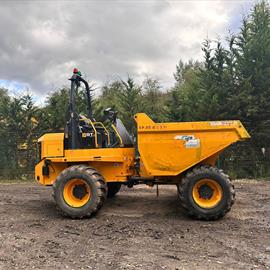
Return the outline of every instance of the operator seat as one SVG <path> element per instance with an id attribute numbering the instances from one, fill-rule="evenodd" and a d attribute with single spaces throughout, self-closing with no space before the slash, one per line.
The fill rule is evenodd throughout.
<path id="1" fill-rule="evenodd" d="M 124 147 L 132 147 L 134 146 L 134 142 L 132 137 L 127 130 L 122 121 L 118 118 L 117 117 L 118 112 L 113 110 L 112 108 L 108 108 L 104 110 L 104 117 L 103 121 L 107 120 L 108 118 L 115 127 L 117 131 L 120 136 Z M 114 133 L 113 132 L 112 139 L 113 143 L 111 143 L 110 147 L 115 147 L 118 145 L 117 140 Z"/>
<path id="2" fill-rule="evenodd" d="M 132 147 L 134 144 L 133 140 L 131 136 L 128 132 L 122 121 L 118 118 L 116 118 L 115 122 L 115 126 L 122 140 L 124 146 L 127 147 Z"/>

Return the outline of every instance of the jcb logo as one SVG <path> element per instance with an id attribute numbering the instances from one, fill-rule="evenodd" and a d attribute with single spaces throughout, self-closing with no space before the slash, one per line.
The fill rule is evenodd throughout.
<path id="1" fill-rule="evenodd" d="M 187 141 L 195 139 L 195 136 L 193 135 L 178 135 L 174 137 L 174 139 L 179 140 L 183 140 Z"/>

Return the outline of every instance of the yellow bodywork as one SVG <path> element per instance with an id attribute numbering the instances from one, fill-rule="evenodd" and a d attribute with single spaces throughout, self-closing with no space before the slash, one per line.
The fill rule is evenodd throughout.
<path id="1" fill-rule="evenodd" d="M 73 164 L 88 164 L 102 173 L 107 182 L 114 181 L 122 182 L 127 180 L 127 177 L 134 174 L 134 148 L 106 148 L 86 149 L 64 150 L 64 133 L 50 133 L 42 136 L 38 141 L 41 145 L 41 156 L 42 160 L 35 166 L 35 177 L 37 181 L 44 185 L 52 185 L 59 174 L 64 169 Z M 49 159 L 49 175 L 43 175 L 42 168 Z"/>
<path id="2" fill-rule="evenodd" d="M 214 165 L 220 152 L 233 143 L 240 140 L 246 139 L 250 137 L 240 121 L 221 121 L 199 122 L 165 123 L 154 123 L 145 113 L 140 113 L 134 116 L 137 124 L 138 149 L 141 161 L 140 166 L 141 175 L 146 177 L 151 176 L 175 176 L 195 165 L 199 163 L 204 163 Z"/>
<path id="3" fill-rule="evenodd" d="M 35 170 L 36 180 L 45 185 L 52 185 L 60 172 L 64 169 L 73 164 L 88 164 L 98 170 L 103 176 L 107 182 L 125 182 L 128 176 L 134 175 L 134 148 L 104 148 L 100 149 L 88 149 L 68 150 L 64 150 L 64 155 L 57 157 L 48 157 L 42 160 L 36 165 Z M 48 176 L 42 174 L 42 167 L 46 164 L 44 163 L 49 159 L 50 163 L 48 167 L 50 172 Z"/>
<path id="4" fill-rule="evenodd" d="M 214 165 L 220 152 L 233 143 L 237 141 L 246 139 L 250 137 L 240 121 L 221 121 L 199 122 L 167 123 L 154 123 L 145 113 L 139 113 L 134 116 L 137 126 L 137 149 L 135 152 L 135 147 L 101 148 L 69 150 L 64 150 L 64 133 L 57 133 L 45 134 L 37 141 L 41 144 L 40 155 L 41 161 L 36 165 L 35 172 L 35 179 L 44 185 L 52 185 L 61 171 L 69 166 L 76 164 L 88 164 L 98 170 L 103 176 L 107 182 L 126 182 L 130 176 L 135 176 L 150 179 L 156 177 L 166 178 L 178 176 L 189 168 L 197 164 L 202 163 Z M 49 175 L 43 175 L 43 169 L 46 163 L 49 170 Z M 135 164 L 139 161 L 139 171 L 135 169 Z M 139 159 L 134 158 L 137 151 L 139 154 Z"/>

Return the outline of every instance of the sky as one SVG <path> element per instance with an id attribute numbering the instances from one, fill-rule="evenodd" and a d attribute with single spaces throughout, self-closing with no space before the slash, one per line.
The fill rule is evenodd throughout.
<path id="1" fill-rule="evenodd" d="M 138 83 L 142 82 L 146 75 L 156 78 L 165 88 L 174 85 L 173 73 L 178 60 L 202 59 L 201 44 L 205 38 L 215 39 L 227 37 L 229 31 L 237 32 L 242 20 L 242 16 L 250 10 L 255 1 L 199 1 L 132 0 L 120 1 L 27 1 L 23 1 L 0 1 L 0 86 L 9 88 L 15 93 L 27 90 L 35 95 L 37 99 L 43 100 L 49 92 L 68 84 L 68 79 L 71 75 L 74 67 L 79 68 L 85 78 L 96 85 L 98 89 L 105 83 L 121 78 L 126 79 L 128 75 L 134 78 Z"/>

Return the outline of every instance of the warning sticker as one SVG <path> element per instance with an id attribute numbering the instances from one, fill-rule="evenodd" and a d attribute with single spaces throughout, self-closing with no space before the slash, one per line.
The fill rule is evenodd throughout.
<path id="1" fill-rule="evenodd" d="M 178 135 L 173 138 L 176 140 L 183 140 L 184 142 L 185 149 L 186 148 L 199 148 L 200 146 L 200 139 L 198 139 L 193 135 Z"/>
<path id="2" fill-rule="evenodd" d="M 186 141 L 185 146 L 187 148 L 199 148 L 200 146 L 200 139 L 194 139 Z"/>

